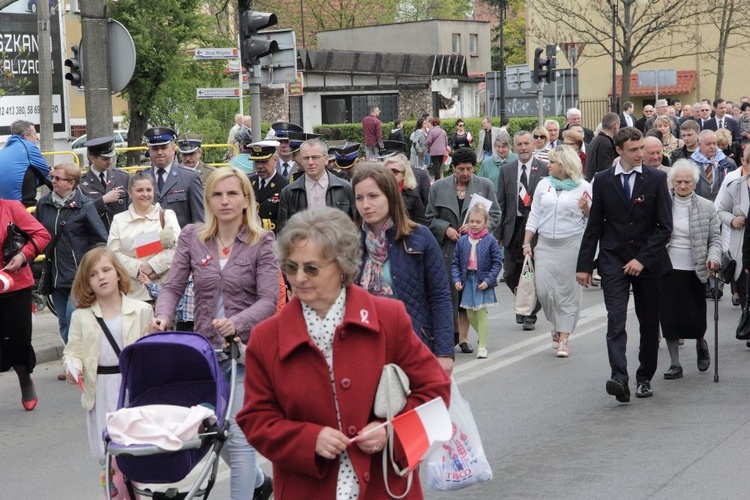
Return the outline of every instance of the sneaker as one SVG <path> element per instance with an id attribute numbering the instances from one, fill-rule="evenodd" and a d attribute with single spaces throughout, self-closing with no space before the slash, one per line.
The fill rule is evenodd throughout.
<path id="1" fill-rule="evenodd" d="M 560 339 L 559 333 L 555 331 L 551 332 L 552 339 L 552 343 L 553 349 L 557 350 L 558 348 L 559 343 Z"/>
<path id="2" fill-rule="evenodd" d="M 488 355 L 488 352 L 486 348 L 478 348 L 477 351 L 477 359 L 487 359 Z"/>
<path id="3" fill-rule="evenodd" d="M 556 354 L 557 357 L 562 357 L 567 358 L 569 355 L 569 347 L 568 340 L 561 340 L 560 339 L 558 348 Z"/>

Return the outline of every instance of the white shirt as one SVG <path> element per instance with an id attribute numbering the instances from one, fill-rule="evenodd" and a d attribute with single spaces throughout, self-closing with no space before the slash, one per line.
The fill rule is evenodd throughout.
<path id="1" fill-rule="evenodd" d="M 614 176 L 628 173 L 624 171 L 624 170 L 619 162 L 618 162 L 615 168 Z M 635 181 L 635 176 L 630 174 L 629 181 L 629 187 L 630 187 L 629 191 L 632 197 Z M 631 173 L 635 172 L 642 173 L 642 166 L 640 165 L 634 168 L 629 172 Z M 620 178 L 620 183 L 622 183 L 622 178 Z"/>
<path id="2" fill-rule="evenodd" d="M 560 239 L 583 234 L 587 223 L 582 210 L 578 205 L 578 200 L 586 193 L 591 198 L 592 194 L 590 184 L 584 180 L 575 188 L 569 191 L 563 190 L 558 192 L 547 177 L 540 180 L 535 191 L 526 227 L 527 231 L 535 232 L 547 238 L 554 239 Z"/>
<path id="3" fill-rule="evenodd" d="M 329 182 L 327 171 L 323 175 L 317 182 L 305 174 L 305 188 L 307 196 L 307 208 L 324 207 L 326 204 L 325 196 Z"/>

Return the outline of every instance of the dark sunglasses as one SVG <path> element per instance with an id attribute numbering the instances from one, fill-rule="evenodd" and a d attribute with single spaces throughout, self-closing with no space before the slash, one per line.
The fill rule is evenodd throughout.
<path id="1" fill-rule="evenodd" d="M 394 175 L 402 174 L 404 172 L 395 168 L 392 168 L 391 171 Z"/>
<path id="2" fill-rule="evenodd" d="M 532 136 L 536 139 L 546 139 L 547 137 L 543 135 L 534 135 Z"/>
<path id="3" fill-rule="evenodd" d="M 302 266 L 303 273 L 309 277 L 315 277 L 319 275 L 320 271 L 332 263 L 333 261 L 328 262 L 328 263 L 321 266 L 318 266 L 310 264 L 306 264 Z M 294 276 L 297 274 L 300 267 L 295 263 L 286 261 L 282 263 L 280 267 L 284 274 L 288 276 Z"/>

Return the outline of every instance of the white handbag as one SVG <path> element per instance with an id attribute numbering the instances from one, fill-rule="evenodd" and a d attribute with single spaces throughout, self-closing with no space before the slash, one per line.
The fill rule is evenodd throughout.
<path id="1" fill-rule="evenodd" d="M 535 283 L 535 276 L 533 262 L 530 256 L 526 256 L 523 263 L 520 277 L 515 292 L 514 304 L 515 314 L 523 316 L 528 316 L 532 314 L 536 306 L 537 298 Z"/>

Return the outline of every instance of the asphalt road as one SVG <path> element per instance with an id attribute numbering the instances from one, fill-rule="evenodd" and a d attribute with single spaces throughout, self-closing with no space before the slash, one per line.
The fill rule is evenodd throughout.
<path id="1" fill-rule="evenodd" d="M 660 350 L 659 369 L 653 381 L 654 397 L 620 404 L 605 393 L 604 384 L 609 375 L 604 336 L 606 319 L 599 289 L 585 291 L 582 318 L 571 342 L 571 356 L 567 359 L 556 359 L 550 342 L 549 327 L 541 313 L 536 332 L 524 332 L 514 322 L 508 289 L 499 289 L 500 305 L 490 312 L 489 360 L 478 360 L 472 355 L 457 354 L 456 377 L 463 396 L 471 405 L 495 479 L 459 492 L 424 491 L 428 499 L 561 498 L 633 499 L 646 498 L 747 498 L 750 484 L 745 466 L 750 457 L 747 437 L 750 433 L 750 374 L 746 368 L 750 350 L 734 338 L 734 328 L 740 312 L 726 298 L 720 302 L 719 382 L 714 382 L 713 313 L 709 308 L 712 366 L 707 373 L 698 373 L 693 340 L 680 349 L 686 377 L 673 381 L 662 380 L 669 363 L 665 345 Z M 12 498 L 69 499 L 101 499 L 98 463 L 88 454 L 84 418 L 77 388 L 55 380 L 61 363 L 52 362 L 39 365 L 34 376 L 40 399 L 39 407 L 32 413 L 23 412 L 14 373 L 0 374 L 0 422 L 0 482 Z M 228 475 L 224 466 L 212 498 L 228 499 Z M 629 342 L 630 369 L 633 374 L 637 366 L 637 342 Z M 635 333 L 638 327 L 631 307 L 628 330 Z M 262 467 L 269 472 L 271 466 L 263 460 Z"/>

